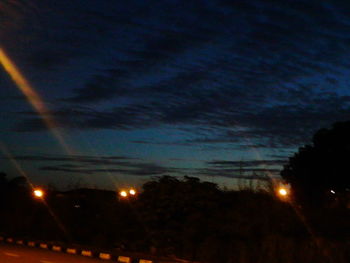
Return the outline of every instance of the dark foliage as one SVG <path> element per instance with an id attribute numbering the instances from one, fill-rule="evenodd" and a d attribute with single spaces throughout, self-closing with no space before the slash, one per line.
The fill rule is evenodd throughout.
<path id="1" fill-rule="evenodd" d="M 187 177 L 183 180 L 179 180 L 173 177 L 163 177 L 157 180 L 146 183 L 138 202 L 139 210 L 142 215 L 143 221 L 148 228 L 152 244 L 164 253 L 173 253 L 194 260 L 199 260 L 202 254 L 212 250 L 213 255 L 221 256 L 220 250 L 224 247 L 230 247 L 234 242 L 260 240 L 263 236 L 278 234 L 299 236 L 305 234 L 292 209 L 287 205 L 277 201 L 267 193 L 255 193 L 251 191 L 220 191 L 214 183 L 201 182 L 196 178 Z"/>
<path id="2" fill-rule="evenodd" d="M 198 178 L 186 177 L 182 179 L 166 176 L 160 177 L 144 184 L 143 189 L 136 198 L 120 199 L 115 192 L 93 189 L 76 189 L 65 193 L 47 189 L 45 201 L 34 200 L 31 195 L 31 189 L 23 183 L 23 179 L 8 180 L 4 175 L 0 175 L 1 198 L 1 217 L 0 231 L 12 236 L 25 237 L 45 240 L 62 241 L 90 246 L 178 257 L 194 261 L 209 262 L 270 262 L 300 262 L 307 257 L 310 262 L 326 262 L 323 255 L 326 251 L 330 256 L 338 247 L 343 253 L 345 246 L 341 243 L 333 248 L 325 241 L 314 240 L 310 237 L 302 220 L 288 203 L 280 201 L 268 192 L 250 190 L 230 191 L 219 189 L 215 183 L 201 182 Z"/>
<path id="3" fill-rule="evenodd" d="M 306 145 L 302 147 L 289 159 L 289 163 L 285 166 L 281 174 L 284 179 L 291 184 L 296 200 L 301 204 L 310 207 L 319 207 L 329 205 L 347 206 L 350 195 L 350 177 L 349 173 L 350 153 L 350 122 L 340 122 L 334 124 L 331 129 L 322 129 L 315 133 L 312 145 Z"/>

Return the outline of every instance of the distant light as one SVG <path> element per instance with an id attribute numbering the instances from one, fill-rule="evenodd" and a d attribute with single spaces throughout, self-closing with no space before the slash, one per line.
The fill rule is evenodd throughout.
<path id="1" fill-rule="evenodd" d="M 129 192 L 131 195 L 136 195 L 136 191 L 134 189 L 130 189 Z"/>
<path id="2" fill-rule="evenodd" d="M 80 206 L 81 205 L 77 204 L 73 206 L 76 208 L 80 208 Z"/>
<path id="3" fill-rule="evenodd" d="M 33 193 L 36 198 L 43 198 L 44 196 L 44 191 L 40 189 L 34 189 Z"/>
<path id="4" fill-rule="evenodd" d="M 331 193 L 334 194 L 335 194 L 335 191 L 334 190 L 330 190 Z"/>
<path id="5" fill-rule="evenodd" d="M 128 193 L 127 192 L 123 190 L 124 191 L 120 191 L 120 193 L 119 193 L 121 197 L 127 197 L 128 195 Z"/>

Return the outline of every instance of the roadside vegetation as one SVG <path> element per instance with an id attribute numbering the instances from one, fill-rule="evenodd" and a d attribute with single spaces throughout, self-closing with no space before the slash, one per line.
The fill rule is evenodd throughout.
<path id="1" fill-rule="evenodd" d="M 125 198 L 119 196 L 118 192 L 95 189 L 76 188 L 69 191 L 62 192 L 49 187 L 43 199 L 33 198 L 32 190 L 25 178 L 20 177 L 9 179 L 4 173 L 0 173 L 0 232 L 16 237 L 68 243 L 131 252 L 141 252 L 201 262 L 216 263 L 230 262 L 241 263 L 267 263 L 334 262 L 341 263 L 350 262 L 350 209 L 348 164 L 350 156 L 350 122 L 335 124 L 332 129 L 319 131 L 315 134 L 312 144 L 301 147 L 284 168 L 281 175 L 291 186 L 291 196 L 286 199 L 279 199 L 271 182 L 264 180 L 263 184 L 253 183 L 241 184 L 238 190 L 220 189 L 216 184 L 201 181 L 197 178 L 186 176 L 182 178 L 166 176 L 158 177 L 144 184 L 139 194 Z"/>
<path id="2" fill-rule="evenodd" d="M 145 183 L 139 195 L 127 199 L 119 198 L 116 192 L 93 189 L 75 189 L 67 192 L 49 191 L 43 201 L 33 198 L 31 190 L 23 179 L 9 180 L 2 174 L 1 185 L 1 231 L 9 235 L 40 240 L 59 241 L 97 247 L 134 252 L 143 252 L 158 255 L 165 255 L 194 261 L 213 262 L 349 262 L 348 244 L 349 214 L 347 209 L 336 207 L 315 210 L 305 215 L 300 207 L 296 209 L 292 203 L 283 201 L 264 188 L 255 189 L 225 190 L 219 189 L 217 185 L 191 177 L 179 178 L 164 176 Z M 319 218 L 319 224 L 311 224 L 314 217 Z"/>

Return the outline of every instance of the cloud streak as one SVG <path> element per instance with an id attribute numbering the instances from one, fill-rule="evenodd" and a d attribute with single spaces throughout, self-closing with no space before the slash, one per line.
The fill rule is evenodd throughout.
<path id="1" fill-rule="evenodd" d="M 50 111 L 57 121 L 55 128 L 98 132 L 108 130 L 118 130 L 132 133 L 144 129 L 171 129 L 179 134 L 186 130 L 186 136 L 161 138 L 129 138 L 135 147 L 184 147 L 188 150 L 199 146 L 204 149 L 242 151 L 253 148 L 265 150 L 293 149 L 308 142 L 314 131 L 335 121 L 344 121 L 350 119 L 350 93 L 348 89 L 348 76 L 350 72 L 349 52 L 350 15 L 345 12 L 350 6 L 344 2 L 297 1 L 293 0 L 280 1 L 270 0 L 232 1 L 225 0 L 203 1 L 200 5 L 189 1 L 152 1 L 102 2 L 97 0 L 79 1 L 48 1 L 40 4 L 45 12 L 34 13 L 39 1 L 33 1 L 32 7 L 28 8 L 24 1 L 18 1 L 21 8 L 12 12 L 0 11 L 0 38 L 26 71 L 42 78 L 54 76 L 62 80 L 61 91 L 56 90 L 56 96 L 46 95 L 51 100 Z M 269 173 L 276 175 L 285 161 L 281 158 L 261 160 L 236 161 L 218 160 L 204 162 L 202 168 L 173 167 L 125 157 L 57 156 L 16 156 L 19 161 L 31 161 L 39 163 L 41 171 L 96 174 L 106 171 L 117 174 L 125 174 L 133 176 L 146 176 L 166 174 L 200 174 L 208 176 L 240 177 L 242 172 L 248 176 L 254 173 Z M 11 130 L 19 133 L 47 131 L 37 113 L 18 109 L 13 115 L 17 121 Z M 5 10 L 14 10 L 13 1 L 4 1 Z M 51 81 L 41 85 L 44 92 L 50 89 Z"/>
<path id="2" fill-rule="evenodd" d="M 180 176 L 191 175 L 189 176 L 223 177 L 235 179 L 260 180 L 268 180 L 271 176 L 276 177 L 282 164 L 284 164 L 284 160 L 266 160 L 256 161 L 252 160 L 246 161 L 229 161 L 217 160 L 204 163 L 203 168 L 196 168 L 178 167 L 162 164 L 162 165 L 152 162 L 146 162 L 142 160 L 130 158 L 123 156 L 94 156 L 78 155 L 74 156 L 58 155 L 53 156 L 39 155 L 20 155 L 11 157 L 18 162 L 29 162 L 37 167 L 39 171 L 48 172 L 53 172 L 70 174 L 89 175 L 119 175 L 141 177 L 147 177 L 167 175 Z M 1 159 L 9 159 L 6 156 Z"/>

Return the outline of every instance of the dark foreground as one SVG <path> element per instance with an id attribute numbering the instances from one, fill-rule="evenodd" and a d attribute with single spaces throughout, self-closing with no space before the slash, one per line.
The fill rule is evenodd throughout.
<path id="1" fill-rule="evenodd" d="M 0 244 L 0 262 L 3 263 L 74 263 L 82 263 L 103 262 L 99 259 L 90 258 L 77 255 L 73 255 L 45 250 L 37 248 L 31 248 L 19 246 L 3 244 Z"/>

